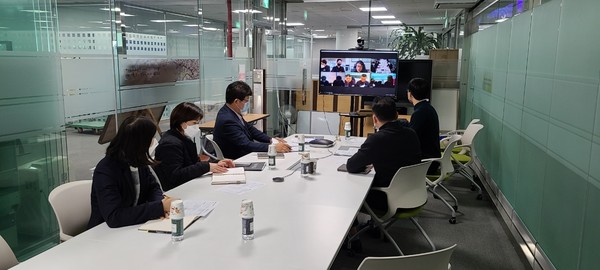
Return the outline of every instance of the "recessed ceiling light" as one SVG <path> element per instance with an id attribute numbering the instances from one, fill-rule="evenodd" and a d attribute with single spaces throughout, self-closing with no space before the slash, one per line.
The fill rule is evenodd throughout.
<path id="1" fill-rule="evenodd" d="M 298 22 L 289 22 L 285 24 L 288 26 L 302 26 L 305 24 Z"/>
<path id="2" fill-rule="evenodd" d="M 128 17 L 131 16 L 135 16 L 135 15 L 124 13 L 126 12 L 122 12 L 121 11 L 120 16 Z"/>
<path id="3" fill-rule="evenodd" d="M 214 31 L 219 30 L 217 28 L 205 27 L 202 28 L 202 29 L 210 31 Z"/>
<path id="4" fill-rule="evenodd" d="M 262 11 L 250 9 L 245 9 L 243 10 L 234 10 L 231 12 L 236 13 L 262 13 Z"/>
<path id="5" fill-rule="evenodd" d="M 500 23 L 505 21 L 509 19 L 507 18 L 502 18 L 498 19 L 494 22 L 499 23 Z"/>
<path id="6" fill-rule="evenodd" d="M 142 27 L 146 27 L 150 25 L 142 24 L 137 24 L 136 26 Z"/>
<path id="7" fill-rule="evenodd" d="M 167 23 L 182 22 L 187 22 L 183 20 L 151 20 L 151 22 L 163 23 Z"/>
<path id="8" fill-rule="evenodd" d="M 185 24 L 182 26 L 193 27 L 198 27 L 198 25 L 196 24 Z"/>
<path id="9" fill-rule="evenodd" d="M 383 24 L 399 24 L 403 23 L 399 20 L 385 20 L 380 22 Z"/>
<path id="10" fill-rule="evenodd" d="M 377 16 L 372 16 L 373 19 L 395 19 L 395 16 L 393 15 L 375 15 Z"/>
<path id="11" fill-rule="evenodd" d="M 317 30 L 312 30 L 315 32 L 322 32 L 326 30 L 319 29 Z"/>
<path id="12" fill-rule="evenodd" d="M 379 11 L 386 11 L 388 10 L 384 7 L 370 7 L 372 8 L 367 7 L 363 7 L 359 9 L 362 11 L 369 11 L 369 8 L 371 12 Z"/>
<path id="13" fill-rule="evenodd" d="M 199 10 L 198 15 L 202 15 L 203 14 L 201 10 L 200 12 Z"/>

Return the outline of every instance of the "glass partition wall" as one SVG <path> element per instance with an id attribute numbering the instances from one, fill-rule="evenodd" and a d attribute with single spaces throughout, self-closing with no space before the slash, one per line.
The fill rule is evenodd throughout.
<path id="1" fill-rule="evenodd" d="M 217 111 L 225 103 L 225 86 L 236 80 L 242 80 L 252 85 L 252 70 L 257 67 L 269 70 L 276 67 L 267 63 L 265 51 L 267 37 L 282 40 L 286 39 L 283 31 L 270 31 L 280 27 L 273 17 L 284 18 L 281 12 L 284 1 L 254 1 L 246 0 L 214 1 L 192 0 L 174 4 L 167 1 L 120 1 L 110 0 L 81 3 L 59 0 L 11 0 L 0 3 L 0 67 L 2 128 L 0 132 L 0 234 L 9 244 L 20 260 L 24 260 L 58 243 L 58 226 L 47 200 L 50 191 L 61 183 L 91 178 L 94 167 L 104 154 L 107 144 L 100 144 L 106 128 L 115 130 L 123 112 L 140 111 L 154 117 L 163 131 L 167 130 L 170 108 L 183 101 L 195 102 L 205 110 L 205 121 L 214 120 Z M 277 117 L 276 107 L 268 107 L 267 112 Z M 277 128 L 268 124 L 267 129 L 271 136 Z M 104 125 L 110 117 L 117 120 Z M 297 60 L 304 54 L 295 54 Z"/>

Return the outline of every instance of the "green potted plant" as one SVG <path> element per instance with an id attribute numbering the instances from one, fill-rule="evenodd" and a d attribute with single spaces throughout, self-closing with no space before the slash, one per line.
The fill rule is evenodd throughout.
<path id="1" fill-rule="evenodd" d="M 423 31 L 423 27 L 421 26 L 416 29 L 414 27 L 403 25 L 403 28 L 394 29 L 390 34 L 390 42 L 388 43 L 388 47 L 399 52 L 400 59 L 413 59 L 418 55 L 429 55 L 429 50 L 432 49 L 439 48 L 439 41 L 432 33 Z"/>

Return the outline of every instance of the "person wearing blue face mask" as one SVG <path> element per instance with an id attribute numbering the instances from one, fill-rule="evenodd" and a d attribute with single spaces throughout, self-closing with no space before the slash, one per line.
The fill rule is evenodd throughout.
<path id="1" fill-rule="evenodd" d="M 234 163 L 229 159 L 217 161 L 204 162 L 199 160 L 196 145 L 193 140 L 200 132 L 198 123 L 203 117 L 203 113 L 201 109 L 193 103 L 187 102 L 183 102 L 176 106 L 173 110 L 170 116 L 170 129 L 163 134 L 155 151 L 156 160 L 160 162 L 155 168 L 157 174 L 164 190 L 169 190 L 200 176 L 208 172 L 219 173 L 226 172 L 228 168 L 234 167 Z"/>
<path id="2" fill-rule="evenodd" d="M 252 91 L 249 85 L 242 81 L 237 81 L 228 85 L 226 89 L 226 103 L 219 111 L 217 115 L 213 135 L 214 140 L 219 146 L 225 157 L 236 159 L 252 152 L 267 152 L 268 146 L 271 142 L 272 138 L 257 129 L 251 124 L 247 123 L 242 116 L 242 111 L 245 106 L 248 106 L 250 96 L 252 96 Z M 275 138 L 279 143 L 275 144 L 277 152 L 288 152 L 292 149 L 283 139 Z"/>

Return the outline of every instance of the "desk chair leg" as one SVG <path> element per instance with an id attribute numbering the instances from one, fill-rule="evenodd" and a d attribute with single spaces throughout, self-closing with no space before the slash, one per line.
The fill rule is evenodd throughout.
<path id="1" fill-rule="evenodd" d="M 465 170 L 461 169 L 457 172 L 461 175 L 468 179 L 471 183 L 478 191 L 477 201 L 478 200 L 482 200 L 482 189 L 474 180 L 471 174 L 470 174 Z"/>
<path id="2" fill-rule="evenodd" d="M 434 189 L 434 188 L 429 187 L 428 190 L 430 192 L 435 196 L 437 196 L 451 211 L 451 217 L 448 221 L 452 224 L 456 224 L 456 213 L 455 206 L 457 209 L 457 205 L 454 206 L 454 207 L 449 204 L 446 200 L 437 193 Z"/>
<path id="3" fill-rule="evenodd" d="M 427 241 L 430 245 L 432 249 L 433 252 L 434 250 L 435 252 L 436 248 L 434 244 L 431 240 L 428 235 L 420 225 L 414 217 L 410 217 L 410 219 L 413 223 L 418 229 L 421 233 L 426 239 Z"/>
<path id="4" fill-rule="evenodd" d="M 402 251 L 397 244 L 391 235 L 387 232 L 386 228 L 390 225 L 387 224 L 391 222 L 385 221 L 387 222 L 378 222 L 375 214 L 365 202 L 363 206 L 372 217 L 372 219 L 374 223 L 378 228 L 387 238 L 394 246 L 396 249 L 400 254 L 400 255 L 404 256 L 403 252 Z M 395 217 L 393 221 L 397 220 L 395 219 Z"/>

